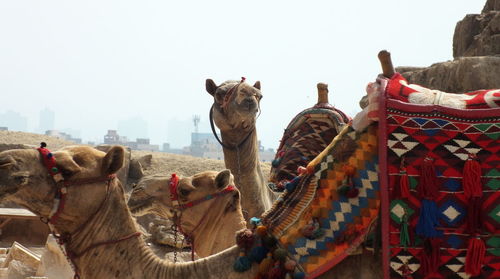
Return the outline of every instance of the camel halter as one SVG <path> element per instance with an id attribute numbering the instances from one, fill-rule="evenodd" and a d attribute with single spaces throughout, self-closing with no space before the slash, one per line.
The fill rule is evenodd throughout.
<path id="1" fill-rule="evenodd" d="M 83 255 L 90 250 L 104 245 L 115 244 L 119 242 L 140 236 L 141 232 L 136 232 L 117 239 L 99 242 L 92 244 L 78 253 L 68 248 L 72 240 L 72 236 L 81 231 L 97 214 L 104 206 L 109 197 L 110 193 L 109 189 L 112 181 L 117 178 L 115 174 L 87 179 L 71 180 L 65 180 L 56 165 L 56 161 L 54 156 L 46 147 L 46 143 L 42 142 L 38 150 L 41 155 L 44 165 L 47 169 L 49 174 L 53 179 L 57 188 L 54 200 L 54 204 L 48 218 L 40 217 L 40 219 L 43 223 L 47 224 L 52 234 L 56 239 L 61 248 L 64 244 L 64 249 L 61 249 L 70 263 L 75 274 L 74 279 L 80 278 L 79 270 L 74 260 Z M 65 207 L 68 186 L 76 186 L 94 183 L 104 182 L 107 184 L 105 197 L 95 212 L 88 217 L 88 219 L 72 232 L 65 232 L 58 234 L 54 226 Z"/>
<path id="2" fill-rule="evenodd" d="M 170 197 L 174 206 L 175 212 L 174 223 L 176 228 L 183 234 L 185 238 L 191 246 L 191 257 L 194 262 L 194 250 L 195 246 L 193 232 L 197 230 L 204 221 L 206 217 L 210 211 L 206 210 L 204 214 L 193 230 L 189 233 L 182 229 L 181 223 L 182 213 L 185 209 L 190 208 L 212 199 L 216 199 L 230 193 L 236 191 L 236 187 L 233 185 L 229 185 L 222 190 L 218 192 L 213 194 L 209 194 L 199 199 L 183 204 L 180 203 L 178 197 L 178 191 L 179 177 L 174 173 L 173 173 L 170 180 L 169 187 L 170 193 Z M 175 240 L 177 240 L 177 231 L 174 227 L 174 234 Z M 174 255 L 174 263 L 176 259 L 176 252 Z"/>

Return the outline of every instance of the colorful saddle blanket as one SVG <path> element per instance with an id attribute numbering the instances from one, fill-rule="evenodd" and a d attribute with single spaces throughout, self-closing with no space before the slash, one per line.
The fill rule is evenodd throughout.
<path id="1" fill-rule="evenodd" d="M 292 258 L 297 262 L 308 278 L 313 278 L 325 272 L 341 261 L 359 246 L 365 239 L 378 215 L 380 202 L 379 195 L 378 173 L 377 126 L 372 124 L 365 132 L 360 133 L 353 130 L 350 126 L 346 126 L 327 148 L 308 165 L 308 174 L 302 175 L 294 189 L 287 189 L 273 207 L 263 215 L 263 222 L 271 229 L 270 233 L 279 240 L 280 246 L 284 247 Z M 349 178 L 352 183 L 350 187 L 357 189 L 357 195 L 349 196 L 339 191 L 346 179 L 346 169 L 352 169 Z"/>
<path id="2" fill-rule="evenodd" d="M 493 101 L 482 102 L 481 109 L 457 109 L 434 105 L 411 104 L 400 101 L 413 88 L 402 84 L 396 74 L 396 79 L 390 81 L 387 90 L 388 96 L 396 99 L 387 99 L 384 117 L 380 118 L 381 143 L 386 150 L 381 162 L 381 174 L 387 173 L 387 177 L 381 176 L 381 185 L 388 185 L 387 189 L 383 186 L 382 194 L 387 196 L 386 211 L 382 212 L 383 226 L 387 229 L 388 239 L 383 248 L 388 258 L 389 278 L 473 278 L 500 278 L 500 108 L 483 108 L 490 104 L 496 105 Z M 475 181 L 476 192 L 472 194 L 470 188 L 471 181 Z M 467 107 L 479 104 L 478 102 L 466 101 Z M 498 90 L 485 90 L 484 92 L 498 92 Z"/>
<path id="3" fill-rule="evenodd" d="M 341 111 L 327 104 L 319 104 L 315 106 L 304 110 L 294 117 L 287 127 L 281 140 L 275 158 L 272 163 L 269 187 L 274 191 L 282 192 L 285 188 L 285 184 L 291 181 L 298 175 L 297 170 L 300 166 L 305 167 L 311 161 L 329 145 L 345 124 L 349 122 L 350 118 Z"/>

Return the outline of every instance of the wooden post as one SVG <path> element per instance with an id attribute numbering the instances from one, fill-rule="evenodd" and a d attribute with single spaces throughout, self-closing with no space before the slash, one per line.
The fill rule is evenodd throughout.
<path id="1" fill-rule="evenodd" d="M 393 66 L 390 53 L 386 50 L 383 50 L 379 52 L 378 57 L 380 61 L 382 67 L 383 75 L 388 78 L 390 78 L 394 75 L 395 71 L 394 67 Z"/>
<path id="2" fill-rule="evenodd" d="M 317 84 L 318 94 L 318 104 L 323 103 L 329 103 L 328 98 L 328 85 L 324 83 L 319 83 Z"/>

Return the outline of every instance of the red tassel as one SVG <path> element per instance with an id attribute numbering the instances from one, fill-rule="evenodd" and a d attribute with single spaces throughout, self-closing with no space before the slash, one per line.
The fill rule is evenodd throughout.
<path id="1" fill-rule="evenodd" d="M 420 198 L 425 198 L 430 200 L 434 200 L 438 198 L 439 194 L 438 187 L 437 178 L 434 166 L 434 159 L 430 157 L 426 157 L 423 161 L 421 168 L 421 174 L 419 183 L 418 192 Z"/>
<path id="2" fill-rule="evenodd" d="M 466 255 L 465 268 L 466 273 L 472 276 L 476 276 L 480 275 L 483 262 L 485 254 L 485 250 L 486 250 L 484 242 L 479 238 L 471 238 L 469 241 L 468 250 Z"/>
<path id="3" fill-rule="evenodd" d="M 424 243 L 424 248 L 421 252 L 420 262 L 421 262 L 420 268 L 421 274 L 426 276 L 431 274 L 437 271 L 440 264 L 440 247 L 441 239 L 437 238 L 427 238 Z"/>
<path id="4" fill-rule="evenodd" d="M 470 200 L 469 198 L 469 203 L 467 209 L 467 228 L 469 232 L 469 233 L 474 235 L 479 232 L 479 230 L 481 226 L 481 209 L 482 203 L 481 198 L 471 198 Z"/>
<path id="5" fill-rule="evenodd" d="M 465 196 L 468 198 L 475 197 L 482 197 L 481 171 L 481 167 L 479 161 L 475 160 L 474 155 L 470 155 L 464 164 L 463 177 L 462 183 Z"/>
<path id="6" fill-rule="evenodd" d="M 402 198 L 406 199 L 410 197 L 409 180 L 406 170 L 404 167 L 400 169 L 400 179 L 399 183 L 401 196 Z"/>

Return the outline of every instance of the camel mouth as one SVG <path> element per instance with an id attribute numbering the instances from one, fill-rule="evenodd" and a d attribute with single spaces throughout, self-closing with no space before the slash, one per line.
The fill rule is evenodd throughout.
<path id="1" fill-rule="evenodd" d="M 153 206 L 153 198 L 151 197 L 145 200 L 135 201 L 131 199 L 128 203 L 128 206 L 133 216 L 142 216 L 147 214 L 150 213 L 151 209 Z"/>

